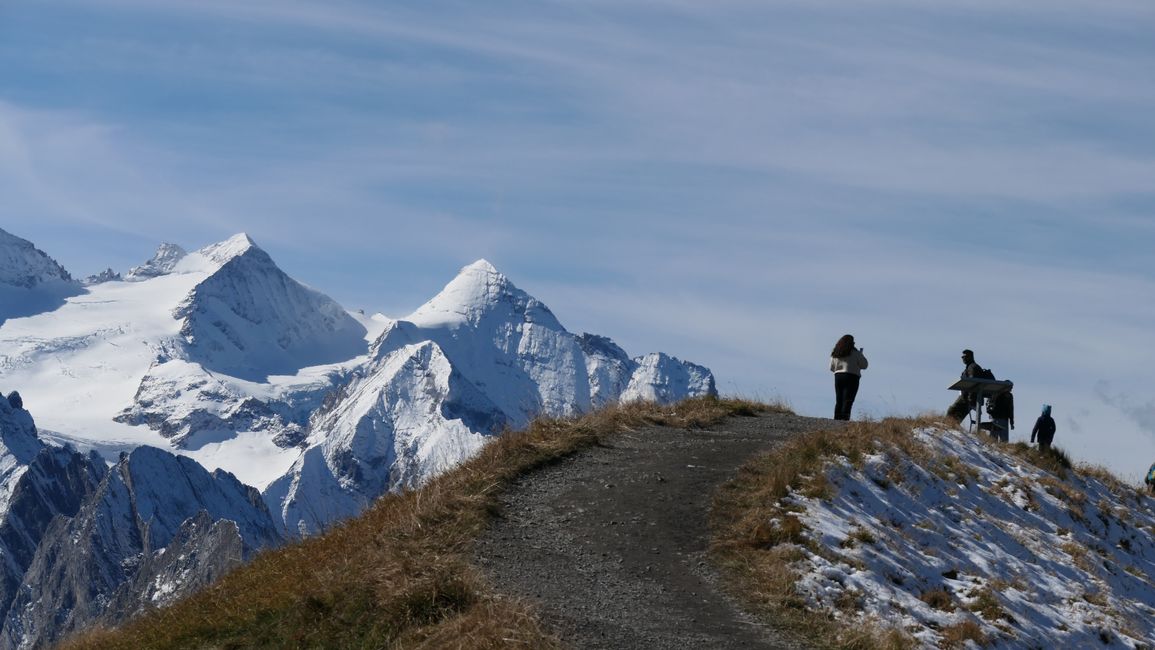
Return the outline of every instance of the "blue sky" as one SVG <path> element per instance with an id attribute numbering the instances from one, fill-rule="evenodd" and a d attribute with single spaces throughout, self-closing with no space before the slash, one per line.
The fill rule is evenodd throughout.
<path id="1" fill-rule="evenodd" d="M 47 0 L 0 3 L 0 226 L 39 245 L 77 275 L 136 265 L 164 240 L 193 249 L 245 230 L 293 276 L 352 307 L 401 317 L 430 297 L 462 266 L 483 256 L 553 308 L 567 328 L 609 335 L 634 355 L 659 349 L 712 367 L 724 392 L 788 400 L 799 412 L 824 416 L 833 408 L 826 354 L 839 334 L 854 333 L 871 358 L 855 413 L 876 416 L 946 408 L 963 346 L 1017 387 L 1019 440 L 1044 401 L 1055 405 L 1061 446 L 1134 479 L 1155 457 L 1155 355 L 1148 351 L 1155 315 L 1155 75 L 1155 5 L 1147 1 L 859 0 L 661 2 L 656 0 L 402 3 L 273 1 Z"/>

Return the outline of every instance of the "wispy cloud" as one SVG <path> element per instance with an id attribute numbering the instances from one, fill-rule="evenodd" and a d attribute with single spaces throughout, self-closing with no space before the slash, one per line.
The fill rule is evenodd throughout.
<path id="1" fill-rule="evenodd" d="M 1155 400 L 1137 400 L 1131 393 L 1115 389 L 1112 383 L 1107 381 L 1098 381 L 1095 386 L 1095 391 L 1100 400 L 1107 405 L 1117 409 L 1155 439 Z"/>

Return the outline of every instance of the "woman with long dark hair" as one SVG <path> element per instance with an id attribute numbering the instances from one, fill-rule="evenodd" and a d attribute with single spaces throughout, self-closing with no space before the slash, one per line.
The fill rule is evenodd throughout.
<path id="1" fill-rule="evenodd" d="M 849 420 L 853 403 L 858 392 L 862 370 L 868 368 L 868 362 L 861 349 L 855 347 L 855 341 L 852 335 L 846 334 L 839 339 L 831 352 L 830 369 L 834 374 L 836 402 L 834 420 Z"/>

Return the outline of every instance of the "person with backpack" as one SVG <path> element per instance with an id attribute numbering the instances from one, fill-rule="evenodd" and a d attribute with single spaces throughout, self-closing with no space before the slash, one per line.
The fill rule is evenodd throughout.
<path id="1" fill-rule="evenodd" d="M 1014 428 L 1014 408 L 1013 395 L 1009 389 L 988 400 L 987 411 L 991 418 L 990 435 L 1002 442 L 1009 442 L 1009 431 Z"/>
<path id="2" fill-rule="evenodd" d="M 1037 420 L 1032 430 L 1031 439 L 1031 443 L 1035 443 L 1037 437 L 1040 451 L 1048 451 L 1051 446 L 1056 430 L 1055 422 L 1051 415 L 1051 405 L 1044 404 L 1042 408 L 1042 412 L 1040 416 Z"/>
<path id="3" fill-rule="evenodd" d="M 977 406 L 977 394 L 967 391 L 961 391 L 957 399 L 947 410 L 947 415 L 959 423 Z M 981 367 L 975 360 L 973 351 L 964 348 L 961 359 L 964 364 L 964 370 L 960 374 L 960 378 L 985 378 L 994 379 L 993 373 Z"/>
<path id="4" fill-rule="evenodd" d="M 853 403 L 856 397 L 860 385 L 861 371 L 868 367 L 868 362 L 861 348 L 855 348 L 855 341 L 853 335 L 847 334 L 839 339 L 831 352 L 830 369 L 834 374 L 835 391 L 836 399 L 834 414 L 834 420 L 849 420 Z"/>
<path id="5" fill-rule="evenodd" d="M 1149 469 L 1145 478 L 1145 482 L 1149 490 L 1155 495 L 1155 463 L 1153 463 Z"/>

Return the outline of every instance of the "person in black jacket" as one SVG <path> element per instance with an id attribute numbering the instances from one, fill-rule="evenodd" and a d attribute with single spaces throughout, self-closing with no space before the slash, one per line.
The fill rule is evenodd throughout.
<path id="1" fill-rule="evenodd" d="M 1051 406 L 1044 403 L 1041 415 L 1037 420 L 1032 430 L 1031 441 L 1033 444 L 1037 437 L 1040 451 L 1046 451 L 1050 449 L 1056 430 L 1055 422 L 1051 415 Z"/>
<path id="2" fill-rule="evenodd" d="M 1004 443 L 1009 442 L 1009 431 L 1015 427 L 1013 394 L 1008 390 L 988 400 L 987 410 L 992 419 L 990 429 L 990 435 Z"/>

